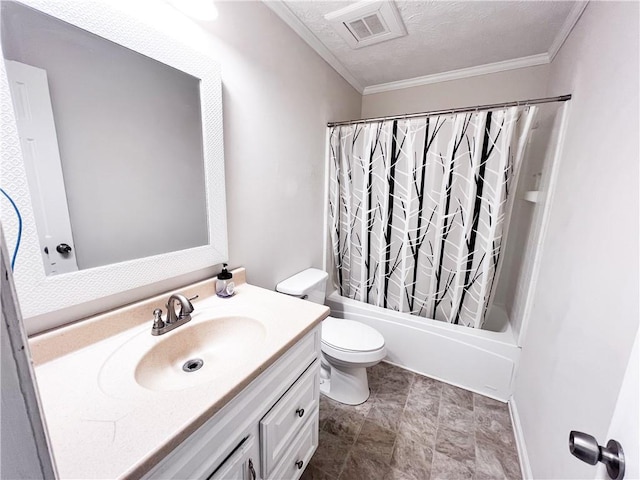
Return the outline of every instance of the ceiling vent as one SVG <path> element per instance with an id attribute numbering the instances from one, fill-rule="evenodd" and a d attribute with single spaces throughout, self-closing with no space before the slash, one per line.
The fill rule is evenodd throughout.
<path id="1" fill-rule="evenodd" d="M 390 1 L 377 1 L 365 0 L 325 15 L 325 19 L 330 22 L 343 39 L 353 48 L 360 48 L 400 37 L 407 34 L 400 15 L 394 3 Z"/>

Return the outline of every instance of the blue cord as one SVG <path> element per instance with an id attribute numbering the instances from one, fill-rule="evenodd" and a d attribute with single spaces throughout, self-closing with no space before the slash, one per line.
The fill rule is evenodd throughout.
<path id="1" fill-rule="evenodd" d="M 16 213 L 18 220 L 18 233 L 16 243 L 13 254 L 11 264 L 11 268 L 13 272 L 14 269 L 15 261 L 20 245 L 22 233 L 22 218 L 18 208 L 12 198 L 8 195 L 4 189 L 0 188 L 0 192 L 9 200 L 13 207 Z"/>

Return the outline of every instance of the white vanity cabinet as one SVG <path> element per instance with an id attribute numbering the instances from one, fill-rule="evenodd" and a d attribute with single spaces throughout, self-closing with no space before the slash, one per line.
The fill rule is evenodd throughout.
<path id="1" fill-rule="evenodd" d="M 260 479 L 297 480 L 301 475 L 318 445 L 318 420 L 320 355 L 320 326 L 316 326 L 212 417 L 146 474 L 145 479 L 167 479 L 256 480 Z"/>

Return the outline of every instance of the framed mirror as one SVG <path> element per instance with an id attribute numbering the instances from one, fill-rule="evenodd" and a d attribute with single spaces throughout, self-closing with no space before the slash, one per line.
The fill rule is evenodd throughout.
<path id="1" fill-rule="evenodd" d="M 16 211 L 5 203 L 0 213 L 10 250 L 19 242 L 14 274 L 24 318 L 32 317 L 215 265 L 227 260 L 222 124 L 221 86 L 218 66 L 211 58 L 195 51 L 128 14 L 108 5 L 90 2 L 28 0 L 19 2 L 2 2 L 2 60 L 0 69 L 3 149 L 0 161 L 1 187 L 15 203 Z M 21 235 L 18 214 L 23 222 Z"/>

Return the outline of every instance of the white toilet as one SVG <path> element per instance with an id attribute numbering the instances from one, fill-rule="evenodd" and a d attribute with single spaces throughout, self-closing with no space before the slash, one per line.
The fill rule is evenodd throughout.
<path id="1" fill-rule="evenodd" d="M 322 322 L 322 337 L 321 392 L 340 403 L 355 405 L 365 402 L 369 396 L 369 392 L 366 368 L 376 365 L 387 355 L 383 336 L 374 328 L 356 321 L 329 317 Z M 327 273 L 321 270 L 309 268 L 279 283 L 275 288 L 279 292 L 322 304 L 325 300 Z"/>

